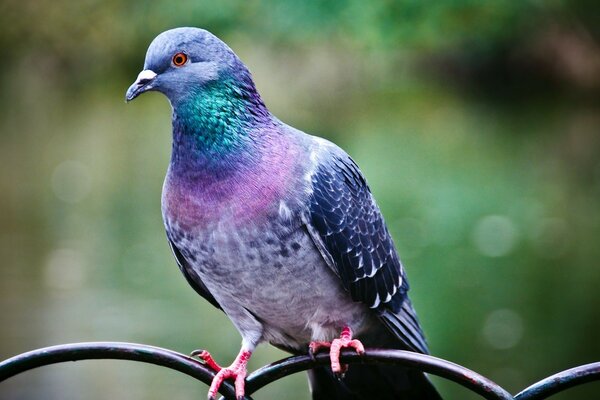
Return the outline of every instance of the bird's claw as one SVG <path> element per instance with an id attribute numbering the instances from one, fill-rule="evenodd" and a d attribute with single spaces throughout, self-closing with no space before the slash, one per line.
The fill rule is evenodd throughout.
<path id="1" fill-rule="evenodd" d="M 201 354 L 205 352 L 207 350 L 201 349 L 195 349 L 197 350 L 193 350 L 190 354 L 190 357 L 197 357 Z"/>
<path id="2" fill-rule="evenodd" d="M 339 360 L 341 349 L 346 348 L 352 348 L 360 355 L 364 354 L 365 350 L 363 345 L 358 339 L 352 339 L 352 330 L 348 327 L 344 327 L 339 337 L 330 342 L 314 341 L 309 344 L 309 354 L 314 360 L 314 354 L 324 348 L 330 348 L 330 360 L 332 372 L 339 378 L 343 378 L 349 366 L 345 364 L 340 364 Z"/>
<path id="3" fill-rule="evenodd" d="M 200 362 L 204 364 L 217 373 L 222 370 L 222 367 L 216 362 L 208 351 L 200 349 L 198 349 L 191 352 L 189 356 L 199 358 Z"/>

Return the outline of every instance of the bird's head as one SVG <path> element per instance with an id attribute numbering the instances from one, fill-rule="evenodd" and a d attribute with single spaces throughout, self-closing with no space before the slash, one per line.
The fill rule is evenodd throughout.
<path id="1" fill-rule="evenodd" d="M 226 79 L 236 75 L 250 76 L 244 65 L 226 44 L 206 30 L 195 28 L 177 28 L 163 32 L 154 39 L 148 48 L 143 69 L 139 74 L 136 80 L 128 89 L 126 93 L 126 101 L 131 101 L 141 94 L 148 91 L 158 91 L 164 94 L 174 106 L 191 94 L 202 90 L 204 86 L 221 79 Z"/>

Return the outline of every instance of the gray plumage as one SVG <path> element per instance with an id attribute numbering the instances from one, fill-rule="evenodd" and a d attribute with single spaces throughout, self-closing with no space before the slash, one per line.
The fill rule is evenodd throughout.
<path id="1" fill-rule="evenodd" d="M 161 91 L 168 96 L 173 107 L 173 153 L 163 190 L 162 211 L 168 238 L 181 270 L 196 291 L 227 314 L 243 338 L 242 347 L 251 353 L 262 340 L 295 353 L 305 353 L 310 341 L 332 341 L 346 325 L 368 346 L 398 348 L 427 353 L 427 347 L 413 308 L 407 296 L 408 286 L 404 271 L 382 216 L 360 170 L 347 154 L 334 144 L 287 126 L 269 113 L 255 88 L 248 70 L 228 47 L 205 30 L 180 28 L 162 33 L 151 45 L 146 58 L 145 70 L 127 93 L 129 101 L 147 90 Z M 372 367 L 352 365 L 345 380 L 339 381 L 326 369 L 312 371 L 311 378 L 314 398 L 439 398 L 423 374 L 395 367 Z M 173 65 L 172 56 L 180 51 L 190 58 L 184 66 Z"/>

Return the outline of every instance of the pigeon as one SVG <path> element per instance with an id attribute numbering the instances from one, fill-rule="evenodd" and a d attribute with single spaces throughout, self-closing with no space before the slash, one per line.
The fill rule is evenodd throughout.
<path id="1" fill-rule="evenodd" d="M 205 29 L 185 27 L 172 29 L 159 34 L 148 47 L 143 69 L 125 94 L 127 103 L 146 91 L 156 91 L 166 95 L 172 107 L 172 152 L 163 188 L 161 206 L 167 238 L 180 270 L 195 291 L 226 314 L 242 336 L 241 351 L 229 367 L 221 367 L 206 350 L 194 353 L 216 372 L 207 396 L 214 399 L 224 379 L 233 379 L 237 398 L 244 398 L 247 363 L 258 344 L 266 342 L 294 354 L 330 350 L 330 365 L 309 370 L 309 384 L 313 399 L 440 399 L 439 395 L 424 373 L 403 367 L 387 365 L 342 365 L 339 359 L 341 349 L 348 348 L 362 355 L 365 347 L 401 349 L 427 354 L 428 349 L 415 312 L 407 295 L 409 286 L 392 238 L 366 181 L 357 164 L 338 146 L 324 139 L 307 134 L 284 123 L 271 114 L 258 92 L 248 68 L 226 44 Z"/>

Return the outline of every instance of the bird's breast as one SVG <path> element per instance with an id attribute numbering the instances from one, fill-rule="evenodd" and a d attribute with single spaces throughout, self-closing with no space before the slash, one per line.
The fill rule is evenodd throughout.
<path id="1" fill-rule="evenodd" d="M 183 174 L 170 168 L 164 181 L 162 200 L 163 219 L 175 222 L 184 229 L 190 230 L 214 229 L 218 226 L 231 226 L 231 229 L 248 224 L 255 225 L 277 216 L 289 202 L 297 202 L 298 185 L 296 181 L 293 160 L 287 159 L 271 159 L 269 163 L 244 168 L 224 176 L 215 175 L 201 171 Z"/>

